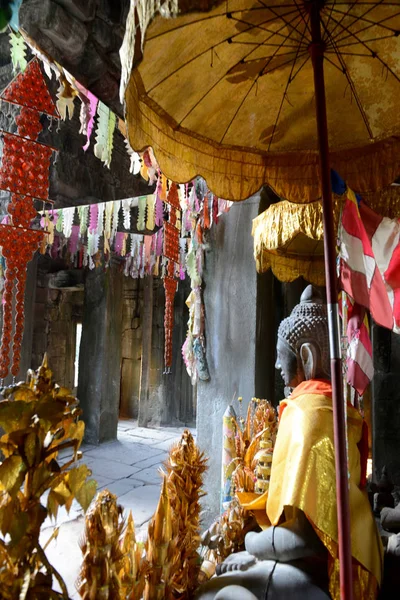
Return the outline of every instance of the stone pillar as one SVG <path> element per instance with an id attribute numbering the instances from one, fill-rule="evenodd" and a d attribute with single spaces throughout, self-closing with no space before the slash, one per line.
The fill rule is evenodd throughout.
<path id="1" fill-rule="evenodd" d="M 211 252 L 207 253 L 204 277 L 204 293 L 206 324 L 207 358 L 211 378 L 209 382 L 199 382 L 197 392 L 197 438 L 200 448 L 206 452 L 209 458 L 209 468 L 205 478 L 205 490 L 207 494 L 203 501 L 204 521 L 206 525 L 219 513 L 220 505 L 222 438 L 222 417 L 228 405 L 240 395 L 244 400 L 244 411 L 249 400 L 254 396 L 255 385 L 256 327 L 256 308 L 257 276 L 253 254 L 252 221 L 258 214 L 259 195 L 255 195 L 246 201 L 232 205 L 228 214 L 222 216 L 217 226 L 212 228 L 210 235 Z"/>
<path id="2" fill-rule="evenodd" d="M 116 438 L 119 413 L 121 361 L 122 309 L 122 281 L 123 275 L 118 269 L 111 267 L 105 271 L 103 266 L 87 272 L 85 283 L 85 294 L 79 362 L 79 372 L 78 395 L 80 400 L 86 427 L 85 438 L 87 442 L 96 444 Z"/>
<path id="3" fill-rule="evenodd" d="M 256 339 L 255 372 L 255 396 L 259 398 L 264 398 L 275 404 L 275 360 L 276 332 L 280 319 L 276 309 L 280 306 L 275 302 L 276 290 L 276 283 L 278 283 L 270 269 L 268 271 L 257 275 L 257 296 L 256 319 Z M 271 204 L 278 202 L 281 199 L 273 192 L 271 188 L 264 186 L 260 193 L 259 214 L 268 209 Z"/>
<path id="4" fill-rule="evenodd" d="M 141 366 L 142 350 L 142 315 L 143 307 L 142 296 L 143 280 L 129 277 L 124 277 L 123 283 L 124 287 L 123 310 L 122 356 L 121 375 L 121 390 L 120 417 L 138 419 Z"/>
<path id="5" fill-rule="evenodd" d="M 386 465 L 389 474 L 395 484 L 400 486 L 400 355 L 400 336 L 373 323 L 372 330 L 373 356 L 375 373 L 372 383 L 373 458 L 374 476 L 378 480 L 382 469 Z"/>
<path id="6" fill-rule="evenodd" d="M 150 377 L 152 356 L 153 320 L 153 276 L 144 277 L 143 304 L 143 322 L 142 345 L 142 355 L 140 381 L 139 404 L 139 409 L 138 424 L 142 427 L 147 427 L 152 418 L 152 407 L 154 403 L 150 394 Z"/>

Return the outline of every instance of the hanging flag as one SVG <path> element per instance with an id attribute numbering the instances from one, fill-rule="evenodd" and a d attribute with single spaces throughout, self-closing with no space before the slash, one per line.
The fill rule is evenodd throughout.
<path id="1" fill-rule="evenodd" d="M 349 344 L 347 352 L 347 382 L 362 396 L 373 377 L 374 373 L 372 354 L 372 346 L 369 331 L 369 326 L 365 308 L 353 302 L 349 297 L 348 315 L 347 336 Z"/>
<path id="2" fill-rule="evenodd" d="M 9 35 L 10 41 L 11 58 L 13 67 L 13 73 L 15 74 L 19 72 L 19 71 L 24 72 L 27 66 L 27 62 L 26 55 L 27 49 L 24 38 L 18 33 L 11 31 Z"/>
<path id="3" fill-rule="evenodd" d="M 361 201 L 359 206 L 353 191 L 349 190 L 344 204 L 339 232 L 340 248 L 339 254 L 341 287 L 346 292 L 359 304 L 369 309 L 376 323 L 392 330 L 396 333 L 400 333 L 400 224 L 399 220 L 382 217 L 370 209 L 366 204 Z"/>

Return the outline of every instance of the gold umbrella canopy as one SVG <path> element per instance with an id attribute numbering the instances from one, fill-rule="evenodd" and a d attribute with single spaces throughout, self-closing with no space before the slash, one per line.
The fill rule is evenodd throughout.
<path id="1" fill-rule="evenodd" d="M 155 18 L 146 33 L 142 60 L 132 73 L 126 92 L 126 119 L 130 143 L 137 151 L 152 145 L 161 168 L 166 175 L 175 181 L 186 182 L 200 173 L 217 196 L 240 201 L 255 192 L 267 181 L 281 197 L 297 202 L 312 202 L 320 196 L 312 63 L 310 55 L 311 29 L 307 0 L 226 0 L 217 4 L 207 13 L 190 13 L 174 19 Z M 398 101 L 400 90 L 400 4 L 389 0 L 349 2 L 327 0 L 321 3 L 321 11 L 331 163 L 352 188 L 362 193 L 384 188 L 399 176 L 400 120 Z"/>

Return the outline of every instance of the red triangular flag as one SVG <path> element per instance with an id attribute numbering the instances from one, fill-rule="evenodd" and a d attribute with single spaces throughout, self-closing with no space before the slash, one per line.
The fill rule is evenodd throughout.
<path id="1" fill-rule="evenodd" d="M 41 112 L 57 118 L 61 118 L 49 91 L 37 58 L 33 58 L 27 66 L 24 72 L 17 75 L 9 85 L 5 89 L 0 97 L 9 102 Z"/>

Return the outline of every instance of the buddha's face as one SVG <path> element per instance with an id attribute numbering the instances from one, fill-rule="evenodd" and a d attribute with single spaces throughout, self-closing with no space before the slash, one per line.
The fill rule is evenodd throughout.
<path id="1" fill-rule="evenodd" d="M 284 340 L 278 337 L 277 346 L 277 357 L 275 367 L 280 372 L 286 387 L 294 388 L 305 379 L 300 359 L 297 355 Z"/>

